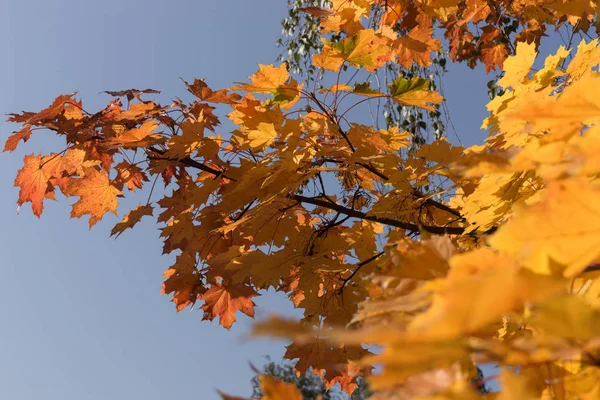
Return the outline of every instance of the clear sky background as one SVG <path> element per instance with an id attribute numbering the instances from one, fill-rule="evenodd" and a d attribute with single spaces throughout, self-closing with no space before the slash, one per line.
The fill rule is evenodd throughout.
<path id="1" fill-rule="evenodd" d="M 115 241 L 107 236 L 118 218 L 108 215 L 89 232 L 86 220 L 69 220 L 70 207 L 68 201 L 47 202 L 41 221 L 32 215 L 29 204 L 16 214 L 17 189 L 12 184 L 24 154 L 53 151 L 58 145 L 50 133 L 38 132 L 34 138 L 14 153 L 0 154 L 0 273 L 0 398 L 13 400 L 188 399 L 217 399 L 216 387 L 231 394 L 251 395 L 249 361 L 261 367 L 267 354 L 277 361 L 284 353 L 284 343 L 264 340 L 241 343 L 240 338 L 248 329 L 252 321 L 243 315 L 229 332 L 215 323 L 201 322 L 201 312 L 176 312 L 168 297 L 159 295 L 163 272 L 173 259 L 163 255 L 156 225 L 148 219 Z M 160 88 L 162 103 L 186 92 L 179 79 L 206 78 L 210 86 L 217 89 L 245 79 L 257 69 L 257 63 L 274 63 L 280 50 L 274 45 L 281 32 L 279 21 L 287 14 L 284 0 L 102 0 L 0 0 L 0 112 L 36 111 L 48 106 L 57 95 L 79 91 L 87 109 L 97 110 L 110 99 L 100 91 L 133 88 Z M 475 71 L 452 66 L 443 86 L 452 117 L 463 144 L 479 143 L 486 135 L 478 129 L 485 116 L 487 76 L 479 68 Z M 293 312 L 286 298 L 269 293 L 256 300 L 258 319 L 272 312 Z M 4 140 L 16 126 L 0 122 L 0 137 Z"/>

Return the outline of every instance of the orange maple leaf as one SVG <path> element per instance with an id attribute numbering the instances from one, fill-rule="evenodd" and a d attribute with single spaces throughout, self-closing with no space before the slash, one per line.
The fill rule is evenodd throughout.
<path id="1" fill-rule="evenodd" d="M 20 187 L 19 197 L 17 203 L 20 206 L 26 202 L 31 202 L 33 213 L 40 218 L 43 210 L 43 200 L 47 197 L 53 198 L 53 188 L 49 181 L 50 177 L 42 167 L 42 155 L 31 155 L 24 156 L 24 166 L 18 173 L 14 182 L 14 186 Z"/>
<path id="2" fill-rule="evenodd" d="M 80 198 L 77 202 L 72 205 L 71 218 L 75 217 L 79 218 L 86 214 L 90 215 L 89 224 L 90 228 L 100 220 L 106 212 L 113 212 L 116 216 L 116 210 L 118 205 L 117 196 L 122 194 L 110 181 L 107 174 L 94 168 L 83 168 L 84 176 L 81 178 L 72 180 L 66 188 L 65 194 L 69 196 L 79 196 Z"/>
<path id="3" fill-rule="evenodd" d="M 297 10 L 302 11 L 316 17 L 320 17 L 332 15 L 336 12 L 335 11 L 330 9 L 321 8 L 321 7 L 310 6 L 308 7 L 302 7 Z"/>
<path id="4" fill-rule="evenodd" d="M 501 68 L 504 62 L 508 56 L 508 51 L 506 45 L 502 44 L 503 43 L 497 44 L 490 43 L 483 46 L 481 52 L 481 57 L 485 65 L 485 69 L 486 73 L 490 72 L 491 70 L 495 70 L 497 66 Z"/>
<path id="5" fill-rule="evenodd" d="M 206 290 L 201 281 L 202 276 L 197 272 L 195 256 L 185 252 L 177 256 L 175 264 L 163 274 L 166 279 L 162 286 L 161 293 L 166 294 L 173 293 L 173 297 L 172 302 L 175 303 L 177 312 L 179 312 L 195 302 Z"/>
<path id="6" fill-rule="evenodd" d="M 143 216 L 153 216 L 153 207 L 148 204 L 145 205 L 139 205 L 126 214 L 121 222 L 117 223 L 111 231 L 111 236 L 119 237 L 126 229 L 131 228 L 141 220 Z"/>
<path id="7" fill-rule="evenodd" d="M 297 387 L 293 384 L 280 381 L 273 377 L 264 375 L 261 375 L 259 379 L 264 393 L 263 400 L 277 400 L 281 399 L 290 400 L 302 400 L 303 396 Z"/>
<path id="8" fill-rule="evenodd" d="M 148 180 L 146 173 L 138 166 L 124 161 L 115 166 L 115 168 L 118 172 L 118 180 L 119 180 L 126 184 L 127 188 L 132 191 L 134 191 L 143 187 L 143 183 Z M 122 186 L 118 186 L 121 188 Z"/>
<path id="9" fill-rule="evenodd" d="M 235 93 L 228 93 L 226 89 L 215 91 L 208 87 L 204 80 L 198 79 L 194 79 L 194 83 L 190 84 L 188 82 L 184 81 L 185 84 L 188 89 L 188 91 L 203 101 L 214 103 L 221 103 L 230 104 L 240 100 L 241 96 Z"/>
<path id="10" fill-rule="evenodd" d="M 240 284 L 233 286 L 226 286 L 219 284 L 215 284 L 201 298 L 206 302 L 201 308 L 204 312 L 203 320 L 208 320 L 212 321 L 216 316 L 219 316 L 219 323 L 228 330 L 236 320 L 235 314 L 238 310 L 251 317 L 254 317 L 254 303 L 251 299 L 259 294 L 251 287 L 246 285 Z"/>
<path id="11" fill-rule="evenodd" d="M 8 138 L 5 143 L 4 152 L 10 151 L 14 151 L 17 147 L 19 142 L 23 139 L 23 142 L 27 142 L 31 136 L 31 130 L 30 126 L 26 125 L 20 130 L 15 132 L 10 136 Z"/>
<path id="12" fill-rule="evenodd" d="M 394 51 L 398 58 L 398 63 L 409 69 L 413 62 L 417 63 L 419 66 L 426 67 L 431 64 L 431 52 L 438 51 L 442 49 L 441 43 L 437 39 L 433 38 L 433 29 L 424 29 L 419 26 L 417 26 L 406 35 L 395 40 L 393 45 Z"/>

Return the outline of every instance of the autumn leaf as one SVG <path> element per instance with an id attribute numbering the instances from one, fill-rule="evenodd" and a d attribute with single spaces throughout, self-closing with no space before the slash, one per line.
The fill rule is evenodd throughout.
<path id="1" fill-rule="evenodd" d="M 25 126 L 20 130 L 14 133 L 6 140 L 4 149 L 3 150 L 4 152 L 17 150 L 16 149 L 20 141 L 26 142 L 30 139 L 31 135 L 31 130 L 30 126 Z"/>
<path id="2" fill-rule="evenodd" d="M 206 291 L 202 281 L 202 276 L 196 267 L 196 261 L 193 255 L 183 252 L 176 257 L 176 262 L 168 269 L 164 272 L 163 277 L 166 277 L 161 289 L 162 294 L 172 294 L 172 301 L 175 305 L 178 312 L 195 303 Z"/>
<path id="3" fill-rule="evenodd" d="M 141 100 L 141 94 L 160 94 L 160 91 L 152 89 L 145 89 L 141 90 L 137 89 L 125 89 L 127 90 L 115 91 L 105 91 L 104 93 L 108 94 L 115 97 L 126 97 L 129 102 L 135 99 Z"/>
<path id="4" fill-rule="evenodd" d="M 115 169 L 118 173 L 118 180 L 124 182 L 129 190 L 134 191 L 142 188 L 144 182 L 148 181 L 147 175 L 139 166 L 134 164 L 130 164 L 126 162 L 122 162 L 115 166 Z"/>
<path id="5" fill-rule="evenodd" d="M 495 44 L 487 44 L 482 47 L 481 53 L 481 57 L 485 65 L 485 69 L 486 73 L 496 69 L 498 67 L 502 67 L 504 62 L 509 54 L 506 45 L 502 44 Z"/>
<path id="6" fill-rule="evenodd" d="M 75 217 L 79 218 L 85 215 L 90 215 L 89 224 L 90 228 L 102 219 L 103 215 L 107 212 L 111 212 L 115 214 L 118 206 L 117 197 L 122 194 L 110 181 L 106 173 L 99 171 L 95 168 L 85 168 L 83 177 L 72 180 L 64 193 L 69 196 L 79 196 L 80 198 L 77 202 L 72 205 L 71 217 Z"/>
<path id="7" fill-rule="evenodd" d="M 498 249 L 522 258 L 528 267 L 537 273 L 546 274 L 554 273 L 554 268 L 560 268 L 564 277 L 574 277 L 600 256 L 600 234 L 597 228 L 600 224 L 600 189 L 585 178 L 574 178 L 562 181 L 549 183 L 541 201 L 527 206 L 522 206 L 516 209 L 515 216 L 494 235 L 490 239 L 490 244 Z"/>
<path id="8" fill-rule="evenodd" d="M 263 400 L 277 400 L 281 399 L 292 400 L 302 400 L 303 397 L 298 388 L 293 384 L 280 381 L 270 376 L 264 375 L 260 375 L 260 381 L 261 387 L 264 394 Z"/>
<path id="9" fill-rule="evenodd" d="M 512 87 L 514 90 L 528 75 L 535 59 L 536 53 L 535 46 L 533 43 L 527 44 L 522 42 L 518 42 L 516 50 L 516 54 L 508 58 L 505 62 L 503 67 L 505 71 L 504 75 L 498 82 L 499 85 L 505 88 Z"/>
<path id="10" fill-rule="evenodd" d="M 111 231 L 111 236 L 115 236 L 117 238 L 127 229 L 131 228 L 135 225 L 141 220 L 143 216 L 153 216 L 153 206 L 146 204 L 148 205 L 139 205 L 126 214 L 121 222 L 117 223 Z"/>
<path id="11" fill-rule="evenodd" d="M 110 146 L 133 147 L 144 147 L 158 143 L 162 140 L 160 136 L 153 134 L 153 133 L 159 125 L 155 122 L 150 120 L 145 122 L 139 127 L 124 131 L 116 137 L 111 138 L 105 141 L 106 144 Z"/>
<path id="12" fill-rule="evenodd" d="M 43 210 L 43 200 L 49 196 L 50 193 L 53 197 L 52 187 L 49 181 L 49 175 L 43 170 L 42 159 L 40 155 L 36 156 L 32 154 L 24 157 L 24 166 L 18 173 L 15 180 L 14 185 L 20 187 L 18 205 L 20 206 L 27 202 L 31 202 L 33 213 L 40 218 Z"/>
<path id="13" fill-rule="evenodd" d="M 204 80 L 198 79 L 194 79 L 194 83 L 190 84 L 184 81 L 184 83 L 187 87 L 189 92 L 196 96 L 201 100 L 211 103 L 221 103 L 230 104 L 240 100 L 241 96 L 237 94 L 233 93 L 228 93 L 225 89 L 214 91 L 208 87 Z"/>
<path id="14" fill-rule="evenodd" d="M 409 68 L 413 62 L 422 67 L 428 67 L 431 63 L 431 52 L 440 51 L 442 47 L 440 42 L 432 37 L 433 29 L 424 29 L 417 26 L 408 33 L 395 40 L 392 46 L 398 58 L 398 63 L 404 67 Z"/>
<path id="15" fill-rule="evenodd" d="M 273 124 L 270 123 L 260 122 L 256 129 L 252 130 L 247 134 L 247 138 L 249 146 L 254 149 L 261 149 L 270 145 L 271 145 L 276 138 L 278 134 Z"/>
<path id="16" fill-rule="evenodd" d="M 431 111 L 435 109 L 429 104 L 437 104 L 443 101 L 443 97 L 436 92 L 429 89 L 429 81 L 418 77 L 414 77 L 409 80 L 399 76 L 394 82 L 389 85 L 391 97 L 397 102 L 403 105 L 420 107 Z"/>
<path id="17" fill-rule="evenodd" d="M 234 86 L 229 89 L 232 90 L 240 90 L 257 93 L 269 93 L 277 89 L 285 84 L 289 78 L 289 74 L 284 63 L 277 67 L 272 66 L 274 65 L 267 65 L 259 64 L 259 71 L 258 71 L 250 77 L 251 83 L 247 84 L 243 83 L 239 83 L 240 86 Z"/>
<path id="18" fill-rule="evenodd" d="M 61 95 L 56 98 L 50 106 L 37 113 L 27 113 L 25 112 L 20 115 L 16 114 L 9 114 L 10 116 L 8 119 L 9 122 L 25 123 L 30 126 L 50 120 L 54 120 L 58 116 L 65 110 L 65 105 L 72 99 L 75 94 L 69 95 Z"/>
<path id="19" fill-rule="evenodd" d="M 254 303 L 251 298 L 258 294 L 249 286 L 243 285 L 228 286 L 216 284 L 210 287 L 207 292 L 203 294 L 201 299 L 206 303 L 200 307 L 204 312 L 203 319 L 212 321 L 215 317 L 219 316 L 219 323 L 228 330 L 236 320 L 236 313 L 239 311 L 251 317 L 254 317 Z"/>
<path id="20" fill-rule="evenodd" d="M 335 13 L 333 10 L 324 8 L 311 6 L 312 7 L 303 7 L 298 9 L 311 15 L 316 17 L 320 17 L 332 15 Z"/>
<path id="21" fill-rule="evenodd" d="M 356 35 L 345 39 L 338 43 L 334 43 L 324 40 L 324 51 L 320 54 L 316 54 L 313 58 L 314 65 L 329 70 L 337 70 L 343 62 L 347 62 L 357 67 L 363 67 L 369 70 L 373 70 L 383 64 L 385 60 L 390 58 L 391 53 L 386 39 L 376 36 L 374 30 L 370 29 L 360 30 Z"/>

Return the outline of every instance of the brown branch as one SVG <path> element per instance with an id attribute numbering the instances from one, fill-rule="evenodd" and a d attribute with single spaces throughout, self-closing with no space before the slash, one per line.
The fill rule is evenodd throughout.
<path id="1" fill-rule="evenodd" d="M 407 230 L 416 233 L 423 231 L 434 234 L 456 234 L 456 235 L 464 233 L 464 228 L 460 227 L 444 227 L 436 226 L 420 225 L 399 221 L 394 219 L 369 215 L 363 212 L 351 209 L 337 203 L 329 202 L 319 198 L 313 198 L 295 194 L 289 196 L 290 198 L 303 203 L 311 204 L 333 210 L 351 217 L 381 223 L 385 225 L 392 226 Z"/>
<path id="2" fill-rule="evenodd" d="M 226 176 L 224 171 L 220 171 L 205 165 L 188 157 L 182 159 L 170 158 L 163 158 L 167 160 L 176 161 L 188 166 L 193 167 L 212 174 L 216 177 L 223 177 L 232 181 L 236 181 L 236 179 Z M 413 224 L 405 223 L 391 219 L 372 216 L 365 217 L 355 217 L 383 223 L 387 225 L 395 226 L 415 232 L 419 232 L 419 227 Z M 451 234 L 459 234 L 463 233 L 463 228 L 448 228 L 432 226 L 421 226 L 421 229 L 431 233 L 440 234 L 448 233 Z M 459 212 L 443 204 L 431 199 L 426 199 L 425 203 L 429 204 L 435 207 L 448 212 L 460 218 L 464 219 Z M 360 163 L 358 164 L 376 174 L 381 174 L 376 170 L 372 170 L 369 165 Z M 165 151 L 152 147 L 149 149 L 158 154 L 164 155 Z M 333 202 L 327 202 L 329 208 L 336 207 L 344 207 Z M 352 209 L 346 209 L 352 213 L 358 213 L 366 216 L 366 214 Z M 417 198 L 425 196 L 415 191 Z M 148 159 L 159 159 L 149 156 Z M 389 222 L 380 222 L 385 220 Z M 350 214 L 343 212 L 347 215 L 351 215 Z"/>
<path id="3" fill-rule="evenodd" d="M 314 94 L 309 94 L 309 96 L 327 117 L 330 121 L 330 122 L 336 126 L 338 131 L 346 141 L 353 153 L 357 150 L 350 141 L 345 131 L 341 127 L 335 116 L 328 112 Z M 443 204 L 431 199 L 425 199 L 426 203 L 440 209 L 448 212 L 456 216 L 464 219 L 459 212 Z M 361 166 L 385 181 L 389 181 L 389 177 L 377 170 L 374 166 L 369 163 L 368 164 L 357 162 L 356 164 Z M 422 194 L 417 197 L 425 197 Z"/>
<path id="4" fill-rule="evenodd" d="M 364 261 L 360 262 L 350 276 L 343 280 L 342 284 L 338 292 L 341 293 L 347 284 L 357 273 L 363 266 L 375 260 L 381 256 L 386 252 L 382 251 L 377 254 Z"/>
<path id="5" fill-rule="evenodd" d="M 226 176 L 223 171 L 217 170 L 199 162 L 194 160 L 189 157 L 186 157 L 182 159 L 174 158 L 160 158 L 148 156 L 149 159 L 160 159 L 179 162 L 185 165 L 196 168 L 209 173 L 215 175 L 215 178 L 219 177 L 223 177 L 233 181 L 237 180 Z M 149 150 L 160 155 L 164 155 L 166 152 L 162 150 L 152 147 L 150 147 Z"/>
<path id="6" fill-rule="evenodd" d="M 346 132 L 341 129 L 338 122 L 335 118 L 323 105 L 316 97 L 314 94 L 309 93 L 309 97 L 313 100 L 319 109 L 325 114 L 332 124 L 334 124 L 337 128 L 342 137 L 343 137 L 350 148 L 352 152 L 357 151 L 347 136 Z"/>
<path id="7" fill-rule="evenodd" d="M 380 172 L 374 167 L 370 164 L 360 163 L 362 162 L 356 162 L 356 164 L 366 169 L 379 177 L 384 180 L 387 181 L 389 180 L 389 177 Z"/>
<path id="8" fill-rule="evenodd" d="M 463 220 L 465 219 L 460 212 L 442 203 L 441 203 L 429 198 L 425 199 L 425 204 L 429 204 L 437 208 L 445 211 L 450 213 Z M 414 195 L 420 198 L 424 198 L 425 196 L 426 195 L 416 190 L 413 191 Z"/>
<path id="9" fill-rule="evenodd" d="M 592 272 L 599 271 L 600 271 L 600 263 L 594 263 L 596 264 L 592 264 L 587 267 L 586 268 L 582 273 Z"/>

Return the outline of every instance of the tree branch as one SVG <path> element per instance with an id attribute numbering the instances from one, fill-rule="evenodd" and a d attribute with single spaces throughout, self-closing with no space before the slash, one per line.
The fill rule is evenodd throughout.
<path id="1" fill-rule="evenodd" d="M 226 176 L 223 171 L 220 171 L 205 165 L 188 157 L 182 159 L 174 158 L 163 158 L 161 159 L 172 161 L 176 161 L 188 166 L 193 167 L 212 174 L 215 175 L 215 178 L 219 177 L 223 177 L 233 181 L 237 180 Z M 149 150 L 160 155 L 164 155 L 165 151 L 152 147 L 150 147 Z M 150 159 L 160 159 L 162 158 L 157 158 L 150 156 L 147 157 Z"/>
<path id="2" fill-rule="evenodd" d="M 347 284 L 356 274 L 363 266 L 375 260 L 381 256 L 386 252 L 382 251 L 377 254 L 364 261 L 360 262 L 351 274 L 351 275 L 344 279 L 342 284 L 338 292 L 341 293 Z"/>
<path id="3" fill-rule="evenodd" d="M 366 213 L 348 208 L 342 205 L 317 198 L 313 198 L 295 194 L 289 196 L 290 198 L 303 203 L 311 204 L 333 210 L 351 217 L 381 223 L 385 225 L 392 226 L 407 230 L 416 233 L 423 231 L 434 234 L 461 234 L 464 232 L 464 228 L 460 227 L 446 227 L 419 225 L 400 221 L 390 218 L 380 217 L 366 214 Z"/>

